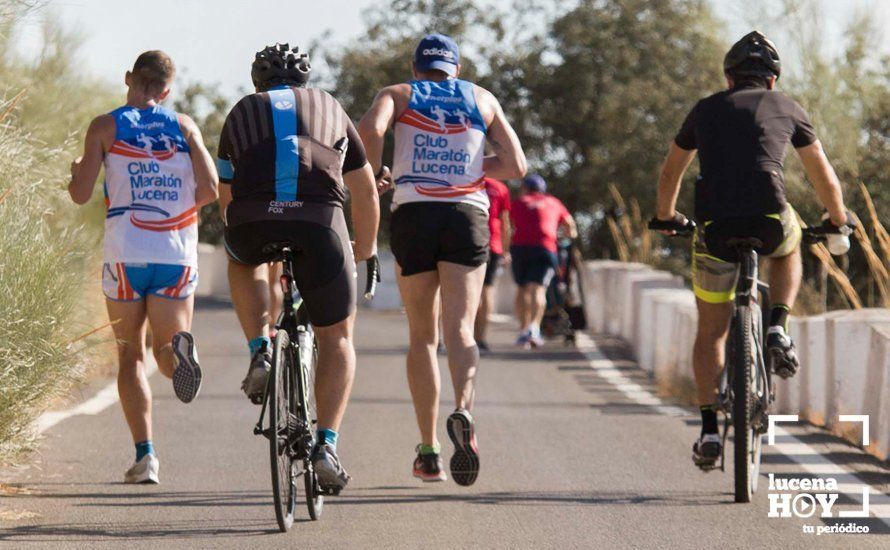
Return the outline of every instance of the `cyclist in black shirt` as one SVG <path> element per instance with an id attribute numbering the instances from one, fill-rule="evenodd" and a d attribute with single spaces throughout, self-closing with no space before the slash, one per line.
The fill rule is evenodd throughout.
<path id="1" fill-rule="evenodd" d="M 698 150 L 701 170 L 695 186 L 695 215 L 699 228 L 693 244 L 693 285 L 699 313 L 693 360 L 703 424 L 701 435 L 693 447 L 693 459 L 698 466 L 712 467 L 721 453 L 722 442 L 718 435 L 715 403 L 738 267 L 732 252 L 722 245 L 720 235 L 735 232 L 762 239 L 764 246 L 758 253 L 770 259 L 769 279 L 773 304 L 767 343 L 776 373 L 787 378 L 799 369 L 795 349 L 787 330 L 787 317 L 796 297 L 802 275 L 800 248 L 801 231 L 795 212 L 786 201 L 783 168 L 787 144 L 794 145 L 819 198 L 837 227 L 848 223 L 840 183 L 825 154 L 805 110 L 789 97 L 773 89 L 782 69 L 775 45 L 755 30 L 736 43 L 725 56 L 724 68 L 728 89 L 699 101 L 687 116 L 671 147 L 660 175 L 656 218 L 684 223 L 686 218 L 674 210 L 682 177 Z"/>
<path id="2" fill-rule="evenodd" d="M 361 141 L 349 117 L 335 99 L 322 90 L 305 87 L 311 71 L 308 56 L 283 44 L 258 52 L 251 71 L 257 93 L 246 96 L 233 107 L 222 130 L 217 164 L 221 180 L 220 205 L 226 221 L 225 242 L 230 259 L 228 272 L 234 306 L 248 342 L 252 362 L 241 387 L 254 403 L 260 402 L 271 367 L 269 327 L 271 311 L 268 270 L 274 255 L 264 249 L 267 244 L 288 242 L 295 253 L 294 276 L 315 331 L 319 351 L 315 390 L 318 419 L 318 445 L 312 456 L 321 487 L 339 490 L 350 480 L 336 454 L 337 434 L 347 403 L 354 375 L 355 355 L 352 337 L 356 298 L 355 261 L 367 260 L 375 253 L 379 211 L 375 179 Z M 343 210 L 347 188 L 351 196 L 355 244 L 351 245 Z"/>

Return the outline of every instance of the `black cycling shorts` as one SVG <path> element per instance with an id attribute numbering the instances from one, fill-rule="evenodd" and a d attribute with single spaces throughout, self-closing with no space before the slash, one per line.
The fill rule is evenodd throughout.
<path id="1" fill-rule="evenodd" d="M 438 262 L 447 262 L 473 267 L 482 266 L 488 259 L 490 235 L 488 225 L 488 213 L 475 206 L 461 203 L 416 202 L 399 206 L 391 215 L 391 248 L 404 276 L 436 270 Z"/>
<path id="2" fill-rule="evenodd" d="M 512 270 L 515 281 L 520 287 L 529 284 L 548 286 L 555 274 L 558 263 L 557 254 L 543 246 L 519 246 L 511 246 Z"/>
<path id="3" fill-rule="evenodd" d="M 340 213 L 334 216 L 332 225 L 328 225 L 307 221 L 274 221 L 266 220 L 249 222 L 225 228 L 225 243 L 228 254 L 234 261 L 249 265 L 260 265 L 274 260 L 272 253 L 263 250 L 267 244 L 288 242 L 294 251 L 293 271 L 296 285 L 305 303 L 311 324 L 321 327 L 328 326 L 344 321 L 356 310 L 356 269 L 345 220 L 341 210 L 337 209 Z"/>
<path id="4" fill-rule="evenodd" d="M 503 255 L 490 252 L 483 282 L 484 286 L 493 286 L 497 275 L 503 260 Z"/>

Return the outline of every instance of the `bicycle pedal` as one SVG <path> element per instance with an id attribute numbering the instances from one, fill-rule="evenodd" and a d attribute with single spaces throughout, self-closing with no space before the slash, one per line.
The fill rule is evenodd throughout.
<path id="1" fill-rule="evenodd" d="M 336 487 L 319 487 L 319 494 L 327 496 L 339 496 L 340 492 L 341 492 L 342 488 Z"/>

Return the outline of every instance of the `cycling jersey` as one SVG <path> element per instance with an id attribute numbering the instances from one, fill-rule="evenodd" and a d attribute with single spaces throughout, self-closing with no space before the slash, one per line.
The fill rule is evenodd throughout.
<path id="1" fill-rule="evenodd" d="M 475 101 L 475 85 L 463 80 L 449 79 L 440 82 L 415 80 L 410 82 L 411 96 L 409 106 L 396 122 L 393 174 L 396 185 L 393 200 L 395 206 L 415 202 L 444 202 L 467 203 L 487 211 L 489 205 L 484 183 L 483 162 L 486 127 Z"/>
<path id="2" fill-rule="evenodd" d="M 560 200 L 550 194 L 534 192 L 525 194 L 512 202 L 510 214 L 514 229 L 512 240 L 512 246 L 535 246 L 544 248 L 553 253 L 557 253 L 557 235 L 559 224 L 568 219 L 571 215 Z"/>
<path id="3" fill-rule="evenodd" d="M 194 172 L 187 142 L 182 133 L 177 113 L 160 105 L 143 109 L 123 106 L 110 113 L 116 124 L 115 142 L 104 158 L 105 172 L 104 190 L 106 209 L 104 259 L 105 263 L 154 263 L 197 266 L 197 219 Z"/>
<path id="4" fill-rule="evenodd" d="M 260 220 L 285 220 L 302 219 L 320 210 L 319 205 L 342 207 L 346 197 L 342 174 L 363 167 L 367 161 L 363 145 L 349 117 L 334 98 L 320 89 L 279 86 L 268 91 L 249 95 L 240 100 L 228 114 L 221 134 L 217 164 L 221 183 L 231 184 L 233 200 L 227 210 L 227 222 L 229 226 Z"/>
<path id="5" fill-rule="evenodd" d="M 700 172 L 695 189 L 695 217 L 700 220 L 707 220 L 781 213 L 786 205 L 783 165 L 788 142 L 798 149 L 812 144 L 817 138 L 807 114 L 801 106 L 783 93 L 754 85 L 741 85 L 729 90 L 720 92 L 698 102 L 686 118 L 675 140 L 677 146 L 686 150 L 699 149 Z"/>
<path id="6" fill-rule="evenodd" d="M 510 195 L 507 186 L 500 181 L 489 178 L 485 178 L 486 192 L 489 199 L 489 216 L 488 221 L 490 233 L 490 249 L 493 254 L 501 256 L 504 252 L 504 247 L 502 239 L 502 228 L 503 222 L 501 218 L 503 212 L 510 212 Z"/>

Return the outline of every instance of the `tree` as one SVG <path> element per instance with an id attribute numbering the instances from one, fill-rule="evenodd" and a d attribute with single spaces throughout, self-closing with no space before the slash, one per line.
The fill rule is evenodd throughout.
<path id="1" fill-rule="evenodd" d="M 219 139 L 229 108 L 229 99 L 221 94 L 217 89 L 198 83 L 191 83 L 185 86 L 181 95 L 174 103 L 174 109 L 178 112 L 187 114 L 193 118 L 200 129 L 209 152 L 215 157 L 218 149 Z M 219 211 L 219 204 L 215 202 L 202 208 L 199 217 L 199 241 L 217 245 L 222 242 L 224 227 Z"/>

